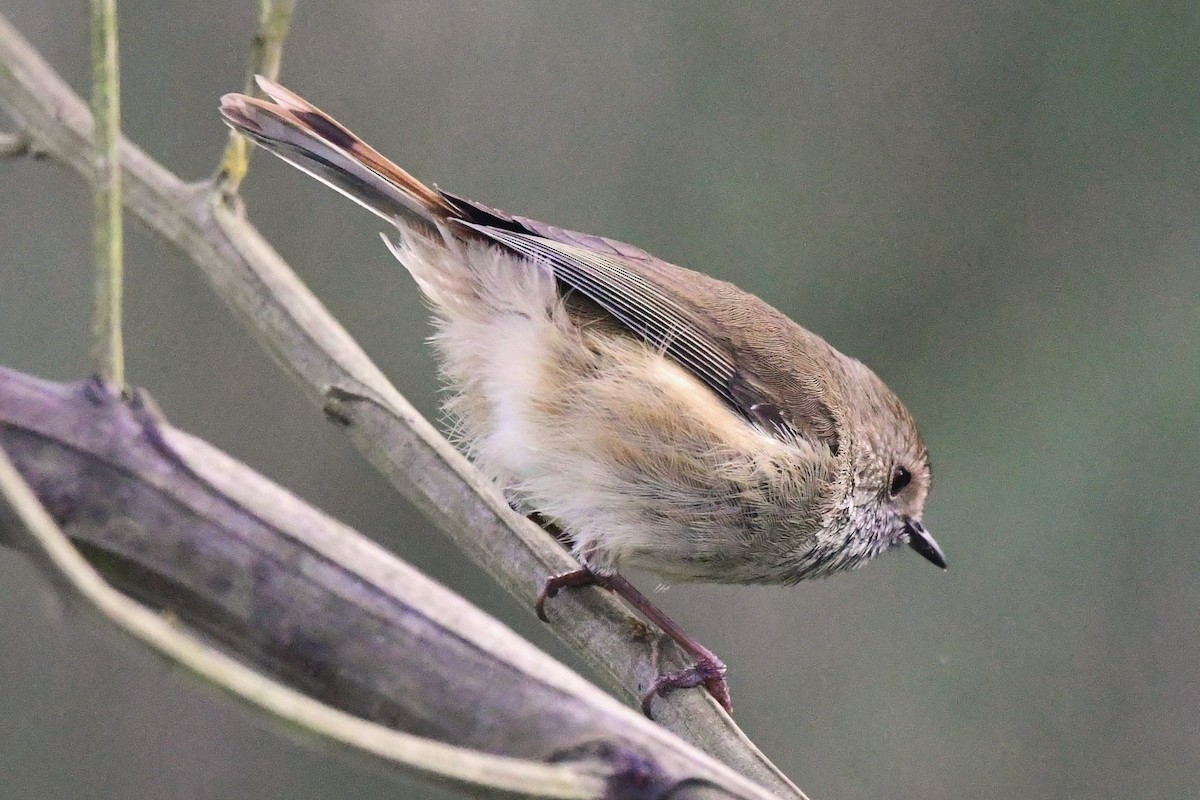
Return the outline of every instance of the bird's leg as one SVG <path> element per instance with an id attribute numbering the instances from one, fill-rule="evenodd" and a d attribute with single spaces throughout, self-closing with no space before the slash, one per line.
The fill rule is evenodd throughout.
<path id="1" fill-rule="evenodd" d="M 603 576 L 599 576 L 588 567 L 584 566 L 577 570 L 548 577 L 535 599 L 535 613 L 542 622 L 549 622 L 544 610 L 546 600 L 555 597 L 560 590 L 595 585 L 605 586 Z M 570 538 L 560 526 L 539 512 L 534 511 L 526 517 L 548 532 L 566 547 L 570 547 Z"/>
<path id="2" fill-rule="evenodd" d="M 621 597 L 676 642 L 683 650 L 697 660 L 693 666 L 677 672 L 660 674 L 642 698 L 642 710 L 649 717 L 651 703 L 655 695 L 663 696 L 676 689 L 696 687 L 703 684 L 712 696 L 728 713 L 732 713 L 730 694 L 725 678 L 726 666 L 715 654 L 686 632 L 626 579 L 618 574 L 604 577 L 604 585 Z"/>
<path id="3" fill-rule="evenodd" d="M 564 589 L 595 585 L 614 592 L 677 643 L 683 650 L 696 659 L 694 666 L 677 672 L 659 674 L 649 689 L 642 697 L 642 710 L 649 717 L 652 699 L 680 688 L 692 688 L 703 684 L 727 713 L 732 713 L 730 694 L 725 679 L 726 666 L 715 654 L 686 632 L 634 586 L 619 574 L 599 575 L 585 565 L 581 569 L 548 577 L 535 602 L 535 610 L 539 619 L 548 622 L 544 609 L 546 600 L 552 598 Z M 561 541 L 570 541 L 556 524 L 535 513 L 529 517 Z"/>

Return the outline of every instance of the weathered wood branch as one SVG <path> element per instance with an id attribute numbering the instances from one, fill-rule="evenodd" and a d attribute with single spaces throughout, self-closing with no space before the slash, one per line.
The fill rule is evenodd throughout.
<path id="1" fill-rule="evenodd" d="M 157 613 L 132 603 L 95 602 L 110 620 L 244 700 L 399 766 L 490 796 L 517 789 L 532 796 L 619 798 L 684 797 L 703 787 L 705 796 L 767 800 L 772 795 L 594 687 L 492 618 L 361 536 L 205 443 L 170 427 L 141 393 L 126 401 L 97 379 L 74 385 L 53 384 L 0 368 L 0 446 L 58 527 L 107 580 Z M 29 551 L 45 564 L 55 559 L 44 539 L 22 538 L 21 526 L 8 519 L 0 530 L 0 540 Z M 206 666 L 190 660 L 207 640 L 236 655 L 243 665 L 217 657 Z M 144 615 L 184 639 L 183 645 L 165 643 L 142 626 Z M 55 580 L 72 579 L 71 571 L 51 564 Z"/>

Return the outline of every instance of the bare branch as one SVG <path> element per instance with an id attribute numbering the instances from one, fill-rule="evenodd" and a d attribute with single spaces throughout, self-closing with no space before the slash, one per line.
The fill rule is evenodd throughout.
<path id="1" fill-rule="evenodd" d="M 295 378 L 306 395 L 346 427 L 348 435 L 385 477 L 497 582 L 531 609 L 539 580 L 577 566 L 565 551 L 541 529 L 514 513 L 454 448 L 408 404 L 260 235 L 238 213 L 215 200 L 211 184 L 187 185 L 127 141 L 120 148 L 126 177 L 126 205 L 151 228 L 185 252 L 202 269 L 223 300 L 283 369 Z M 580 592 L 555 600 L 550 628 L 632 703 L 660 671 L 683 668 L 688 661 L 674 644 L 659 635 L 633 636 L 629 632 L 645 628 L 622 605 L 604 592 Z M 92 126 L 84 105 L 43 60 L 0 17 L 0 100 L 40 149 L 89 178 L 94 173 L 87 157 Z M 749 740 L 704 692 L 676 692 L 655 702 L 655 721 L 781 796 L 805 797 Z"/>
<path id="2" fill-rule="evenodd" d="M 261 94 L 254 77 L 260 74 L 274 80 L 278 78 L 281 66 L 283 48 L 297 0 L 260 0 L 259 26 L 252 43 L 249 65 L 242 93 L 249 95 Z M 246 138 L 230 129 L 228 143 L 214 180 L 221 194 L 230 195 L 235 194 L 247 172 L 253 149 Z"/>
<path id="3" fill-rule="evenodd" d="M 124 386 L 124 356 L 122 334 L 123 235 L 122 220 L 121 171 L 118 149 L 121 140 L 119 66 L 115 0 L 91 0 L 91 54 L 93 67 L 92 108 L 95 124 L 94 150 L 95 170 L 93 185 L 94 222 L 94 254 L 96 270 L 93 334 L 93 355 L 100 375 L 115 386 Z"/>

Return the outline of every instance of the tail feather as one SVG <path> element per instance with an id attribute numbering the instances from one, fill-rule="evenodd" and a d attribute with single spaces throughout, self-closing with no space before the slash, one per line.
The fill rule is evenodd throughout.
<path id="1" fill-rule="evenodd" d="M 457 209 L 437 191 L 425 185 L 371 147 L 335 120 L 296 94 L 262 76 L 257 76 L 258 85 L 274 102 L 239 94 L 228 94 L 221 98 L 220 111 L 227 124 L 248 136 L 266 149 L 393 224 L 399 218 L 405 222 L 440 229 L 446 220 L 459 215 Z"/>

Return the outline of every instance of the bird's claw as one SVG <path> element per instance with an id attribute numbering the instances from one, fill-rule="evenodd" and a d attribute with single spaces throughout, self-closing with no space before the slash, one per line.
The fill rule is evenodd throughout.
<path id="1" fill-rule="evenodd" d="M 549 621 L 545 613 L 545 600 L 555 597 L 561 589 L 582 587 L 602 583 L 602 579 L 585 566 L 577 570 L 548 577 L 539 592 L 535 602 L 535 611 L 538 618 L 545 623 Z"/>

